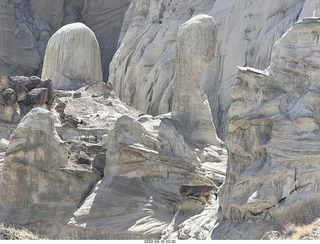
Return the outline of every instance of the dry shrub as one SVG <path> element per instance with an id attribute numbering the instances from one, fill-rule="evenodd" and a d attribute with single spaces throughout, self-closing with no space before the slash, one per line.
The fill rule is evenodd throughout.
<path id="1" fill-rule="evenodd" d="M 32 233 L 32 232 L 28 230 L 23 228 L 21 229 L 16 228 L 13 226 L 4 225 L 3 223 L 0 223 L 0 240 L 38 240 L 42 239 L 40 238 Z"/>
<path id="2" fill-rule="evenodd" d="M 304 237 L 305 236 L 312 234 L 315 229 L 316 226 L 320 224 L 320 219 L 319 219 L 308 225 L 298 226 L 296 226 L 295 230 L 290 236 L 285 239 L 287 240 L 298 240 Z M 292 229 L 292 226 L 291 227 Z"/>

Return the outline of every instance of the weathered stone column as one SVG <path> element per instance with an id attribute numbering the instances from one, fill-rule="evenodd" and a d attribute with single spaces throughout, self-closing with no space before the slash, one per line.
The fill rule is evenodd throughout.
<path id="1" fill-rule="evenodd" d="M 172 118 L 176 120 L 181 124 L 185 138 L 189 141 L 196 144 L 203 144 L 220 145 L 221 143 L 216 134 L 209 105 L 206 94 L 200 88 L 199 84 L 201 76 L 203 72 L 213 58 L 215 49 L 217 28 L 214 20 L 211 16 L 205 15 L 199 15 L 180 25 L 178 32 L 178 38 L 176 46 L 176 70 L 175 74 L 173 99 Z"/>

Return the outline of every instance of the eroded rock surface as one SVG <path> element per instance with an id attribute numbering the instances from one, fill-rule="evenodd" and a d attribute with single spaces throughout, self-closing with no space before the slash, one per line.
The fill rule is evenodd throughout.
<path id="1" fill-rule="evenodd" d="M 67 230 L 76 238 L 87 238 L 93 235 L 108 239 L 172 238 L 174 236 L 189 234 L 197 239 L 199 234 L 191 233 L 184 229 L 180 225 L 192 217 L 200 226 L 210 221 L 204 221 L 205 215 L 202 211 L 215 211 L 212 217 L 216 218 L 216 200 L 210 200 L 217 188 L 212 180 L 208 178 L 201 168 L 201 162 L 196 151 L 187 144 L 182 136 L 176 129 L 171 119 L 167 117 L 153 117 L 144 115 L 137 121 L 125 115 L 118 119 L 113 130 L 108 135 L 106 158 L 106 165 L 104 169 L 104 178 L 97 184 L 95 189 L 69 221 Z M 207 233 L 203 238 L 210 237 Z M 180 190 L 187 188 L 186 192 Z"/>
<path id="2" fill-rule="evenodd" d="M 43 225 L 40 229 L 53 224 L 61 224 L 68 213 L 70 213 L 90 190 L 93 185 L 98 181 L 100 175 L 93 173 L 90 169 L 78 166 L 78 168 L 68 163 L 68 157 L 65 144 L 59 137 L 54 126 L 56 118 L 51 112 L 41 108 L 33 108 L 22 120 L 12 135 L 9 144 L 0 177 L 1 191 L 0 205 L 2 209 L 1 214 L 1 218 L 18 225 L 23 225 L 43 223 Z M 51 236 L 55 235 L 55 228 L 49 231 Z"/>
<path id="3" fill-rule="evenodd" d="M 235 86 L 231 98 L 232 102 L 229 112 L 230 121 L 226 141 L 229 151 L 229 165 L 227 173 L 227 178 L 222 191 L 221 202 L 222 212 L 226 219 L 249 222 L 254 220 L 270 226 L 265 227 L 261 224 L 252 229 L 252 238 L 259 238 L 260 233 L 271 228 L 276 229 L 289 222 L 303 223 L 314 220 L 319 213 L 318 205 L 320 201 L 318 188 L 319 166 L 318 136 L 319 130 L 319 111 L 317 107 L 319 96 L 318 72 L 320 65 L 318 55 L 320 48 L 318 41 L 318 36 L 320 32 L 318 18 L 307 18 L 298 22 L 278 41 L 274 44 L 270 69 L 263 71 L 247 68 L 240 68 Z M 237 237 L 233 234 L 224 232 L 220 230 L 221 235 Z M 241 228 L 246 224 L 239 224 L 237 228 Z"/>

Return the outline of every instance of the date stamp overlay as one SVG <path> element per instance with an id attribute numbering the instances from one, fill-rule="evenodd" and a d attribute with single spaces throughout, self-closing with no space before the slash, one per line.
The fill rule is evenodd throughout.
<path id="1" fill-rule="evenodd" d="M 175 244 L 178 242 L 175 240 L 144 240 L 143 243 L 146 244 Z"/>

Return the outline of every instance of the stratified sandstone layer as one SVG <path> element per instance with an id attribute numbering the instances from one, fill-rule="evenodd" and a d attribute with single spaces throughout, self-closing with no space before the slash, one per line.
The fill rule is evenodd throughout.
<path id="1" fill-rule="evenodd" d="M 247 68 L 240 68 L 235 86 L 232 94 L 229 115 L 230 122 L 226 139 L 229 151 L 229 156 L 227 176 L 220 198 L 220 203 L 224 217 L 228 220 L 246 221 L 234 228 L 238 230 L 249 222 L 256 221 L 256 228 L 252 228 L 252 232 L 257 232 L 252 237 L 258 238 L 265 229 L 261 223 L 268 223 L 276 229 L 289 222 L 304 223 L 311 221 L 319 215 L 319 208 L 320 198 L 318 185 L 320 173 L 319 148 L 319 111 L 318 107 L 320 87 L 318 82 L 320 65 L 319 58 L 320 49 L 319 40 L 320 31 L 318 18 L 306 18 L 294 24 L 292 28 L 278 41 L 274 44 L 270 68 L 264 71 Z M 221 231 L 222 235 L 236 237 L 234 233 Z"/>

